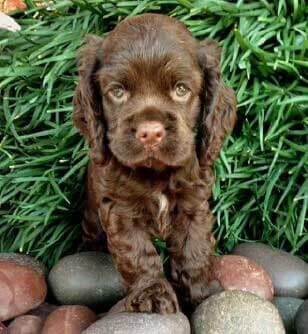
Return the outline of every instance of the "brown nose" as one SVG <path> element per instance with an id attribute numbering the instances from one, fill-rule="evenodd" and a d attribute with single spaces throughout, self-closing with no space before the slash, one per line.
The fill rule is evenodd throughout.
<path id="1" fill-rule="evenodd" d="M 161 142 L 165 136 L 166 132 L 164 128 L 163 124 L 157 121 L 148 121 L 141 123 L 138 127 L 136 133 L 136 138 L 145 145 L 150 146 L 154 146 L 160 144 Z"/>

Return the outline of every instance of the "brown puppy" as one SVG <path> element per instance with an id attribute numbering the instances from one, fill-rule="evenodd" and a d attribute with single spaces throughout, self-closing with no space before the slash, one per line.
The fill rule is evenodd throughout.
<path id="1" fill-rule="evenodd" d="M 207 40 L 200 42 L 196 41 L 183 24 L 172 18 L 163 15 L 145 14 L 122 21 L 106 38 L 91 36 L 87 45 L 82 48 L 80 55 L 80 82 L 76 90 L 74 100 L 74 124 L 88 140 L 90 151 L 90 163 L 88 171 L 88 194 L 83 227 L 86 240 L 99 239 L 102 227 L 107 237 L 108 247 L 127 288 L 127 296 L 124 302 L 124 310 L 131 311 L 170 313 L 175 312 L 180 308 L 174 288 L 183 301 L 197 306 L 209 293 L 205 287 L 208 280 L 210 264 L 210 256 L 212 252 L 211 231 L 213 219 L 208 202 L 214 181 L 213 162 L 218 156 L 224 139 L 233 129 L 236 118 L 236 103 L 233 91 L 225 86 L 220 76 L 220 51 L 215 41 Z M 162 261 L 152 243 L 156 237 L 167 241 L 170 258 L 172 284 L 164 277 Z"/>

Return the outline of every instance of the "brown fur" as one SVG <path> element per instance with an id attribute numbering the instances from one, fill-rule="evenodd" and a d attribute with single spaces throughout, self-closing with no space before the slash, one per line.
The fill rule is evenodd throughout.
<path id="1" fill-rule="evenodd" d="M 88 170 L 88 186 L 87 203 L 83 225 L 85 241 L 96 241 L 102 236 L 101 226 L 107 237 L 108 247 L 127 288 L 127 296 L 124 303 L 124 310 L 170 313 L 180 310 L 176 290 L 182 302 L 196 305 L 209 295 L 206 286 L 209 277 L 210 258 L 214 245 L 211 233 L 213 218 L 208 202 L 214 180 L 213 163 L 218 156 L 225 138 L 233 129 L 236 118 L 236 103 L 233 91 L 225 86 L 220 77 L 220 49 L 213 40 L 199 42 L 194 39 L 182 23 L 163 15 L 147 14 L 123 20 L 105 39 L 91 35 L 80 54 L 80 82 L 76 90 L 74 100 L 74 124 L 87 139 L 90 149 L 90 164 Z M 166 129 L 166 138 L 158 150 L 148 151 L 136 140 L 134 134 L 140 121 L 160 121 Z M 166 241 L 170 255 L 171 283 L 164 277 L 162 262 L 152 242 L 157 237 Z M 185 102 L 176 101 L 170 97 L 170 92 L 178 81 L 184 82 L 190 89 L 189 99 Z M 114 103 L 108 94 L 114 81 L 121 84 L 129 94 L 127 100 L 120 104 Z"/>

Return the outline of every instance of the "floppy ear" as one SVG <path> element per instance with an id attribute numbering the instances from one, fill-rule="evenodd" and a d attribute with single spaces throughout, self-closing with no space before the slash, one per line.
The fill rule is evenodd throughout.
<path id="1" fill-rule="evenodd" d="M 204 168 L 212 166 L 214 161 L 217 159 L 225 138 L 233 129 L 236 121 L 236 102 L 235 95 L 232 89 L 226 87 L 221 78 L 220 65 L 221 50 L 216 42 L 212 40 L 206 40 L 200 43 L 198 56 L 200 65 L 203 72 L 203 83 L 202 102 L 201 123 L 199 131 L 199 148 L 198 152 L 200 167 Z"/>
<path id="2" fill-rule="evenodd" d="M 87 37 L 87 44 L 80 49 L 78 58 L 80 82 L 76 88 L 73 100 L 73 121 L 75 126 L 81 134 L 85 136 L 88 142 L 90 150 L 90 157 L 96 164 L 103 164 L 106 159 L 106 151 L 104 119 L 102 102 L 102 98 L 96 76 L 97 71 L 102 67 L 103 63 L 102 43 L 104 39 L 91 35 Z"/>

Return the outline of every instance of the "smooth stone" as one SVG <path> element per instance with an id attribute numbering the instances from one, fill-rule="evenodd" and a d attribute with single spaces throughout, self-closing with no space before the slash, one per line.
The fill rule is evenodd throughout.
<path id="1" fill-rule="evenodd" d="M 255 334 L 284 334 L 285 332 L 282 321 L 276 308 L 272 303 L 248 292 L 233 290 L 231 291 L 225 291 L 210 297 L 201 303 L 196 309 L 191 318 L 192 332 L 194 334 Z"/>
<path id="2" fill-rule="evenodd" d="M 278 310 L 283 321 L 285 327 L 288 333 L 294 333 L 296 334 L 295 325 L 295 316 L 298 309 L 304 301 L 304 300 L 296 298 L 290 297 L 275 297 L 274 299 L 274 303 Z"/>
<path id="3" fill-rule="evenodd" d="M 8 330 L 6 326 L 2 323 L 0 321 L 0 334 L 8 334 Z"/>
<path id="4" fill-rule="evenodd" d="M 113 313 L 105 316 L 86 329 L 82 334 L 148 334 L 190 334 L 190 328 L 189 321 L 183 313 L 165 315 L 144 313 L 124 313 Z"/>
<path id="5" fill-rule="evenodd" d="M 299 308 L 296 315 L 295 320 L 295 324 L 297 332 L 297 334 L 308 334 L 308 300 L 306 300 Z"/>
<path id="6" fill-rule="evenodd" d="M 86 306 L 75 306 L 62 306 L 58 308 L 49 315 L 45 322 L 42 332 L 42 334 L 79 334 L 96 320 L 97 318 L 96 314 Z"/>
<path id="7" fill-rule="evenodd" d="M 13 0 L 15 1 L 10 0 L 8 1 L 1 1 L 0 4 L 1 11 L 2 11 L 9 14 L 15 14 L 13 13 L 17 11 L 19 12 L 23 12 L 27 10 L 27 6 L 26 1 L 22 0 Z"/>
<path id="8" fill-rule="evenodd" d="M 10 324 L 8 328 L 9 332 L 9 334 L 41 334 L 44 322 L 40 317 L 32 315 L 23 315 L 25 316 L 20 316 L 14 319 Z"/>
<path id="9" fill-rule="evenodd" d="M 28 267 L 30 267 L 35 270 L 40 274 L 45 275 L 47 275 L 47 270 L 46 266 L 36 259 L 30 256 L 25 254 L 13 253 L 0 253 L 0 262 L 10 262 L 14 263 Z"/>
<path id="10" fill-rule="evenodd" d="M 264 268 L 271 277 L 274 285 L 275 296 L 293 297 L 298 298 L 303 298 L 308 295 L 308 264 L 299 258 L 279 249 L 274 249 L 264 244 L 258 243 L 244 243 L 235 247 L 232 253 L 236 255 L 240 255 L 245 256 L 253 260 Z"/>
<path id="11" fill-rule="evenodd" d="M 30 266 L 28 267 L 22 264 L 22 265 L 15 262 L 8 262 L 0 261 L 0 321 L 8 320 L 20 315 L 24 314 L 30 310 L 37 307 L 44 302 L 47 292 L 47 286 L 44 275 L 35 270 Z"/>
<path id="12" fill-rule="evenodd" d="M 243 256 L 229 255 L 217 257 L 212 257 L 212 280 L 216 280 L 224 290 L 240 290 L 253 293 L 264 299 L 271 301 L 273 300 L 274 290 L 272 282 L 270 277 L 262 267 L 258 265 L 253 261 Z"/>
<path id="13" fill-rule="evenodd" d="M 125 295 L 125 290 L 121 280 L 121 276 L 116 269 L 109 254 L 94 252 L 85 252 L 65 257 L 58 262 L 52 269 L 49 275 L 49 284 L 54 295 L 61 304 L 77 304 L 91 306 L 103 306 L 106 310 Z"/>

